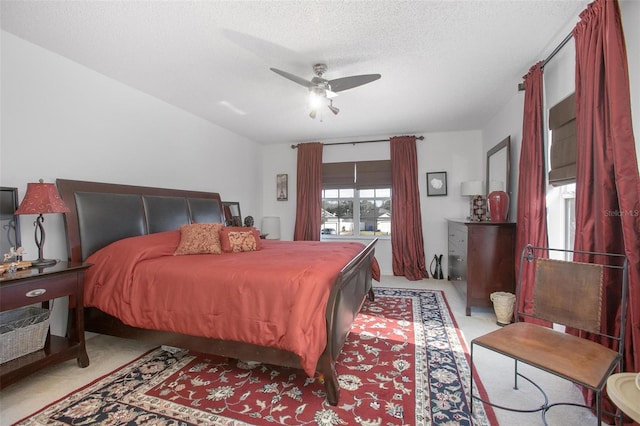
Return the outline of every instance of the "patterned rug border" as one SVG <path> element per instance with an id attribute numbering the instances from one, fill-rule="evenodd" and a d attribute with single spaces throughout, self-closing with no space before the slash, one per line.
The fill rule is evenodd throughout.
<path id="1" fill-rule="evenodd" d="M 423 289 L 396 287 L 375 286 L 374 289 L 376 296 L 385 296 L 419 297 L 420 293 L 428 292 L 437 294 L 440 306 L 440 311 L 448 320 L 455 330 L 455 334 L 464 354 L 464 365 L 458 365 L 468 378 L 469 373 L 470 355 L 468 346 L 459 327 L 443 290 L 431 289 L 427 288 Z M 69 399 L 104 380 L 119 373 L 153 354 L 163 348 L 157 347 L 147 351 L 139 356 L 107 373 L 76 389 L 16 422 L 12 425 L 19 424 L 28 420 Z M 474 405 L 474 413 L 484 413 L 489 425 L 498 425 L 497 418 L 491 406 L 484 406 L 480 401 L 471 401 Z M 487 397 L 486 390 L 479 376 L 474 371 L 474 387 L 476 391 L 483 399 Z M 234 419 L 230 419 L 229 425 L 251 425 L 240 420 Z M 465 397 L 469 397 L 469 381 L 465 379 L 463 385 Z M 477 424 L 475 419 L 471 424 Z M 438 424 L 434 420 L 431 424 Z M 478 424 L 486 424 L 483 422 Z"/>

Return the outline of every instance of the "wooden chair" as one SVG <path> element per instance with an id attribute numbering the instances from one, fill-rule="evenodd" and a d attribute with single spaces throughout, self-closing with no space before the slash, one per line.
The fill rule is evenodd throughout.
<path id="1" fill-rule="evenodd" d="M 520 272 L 516 294 L 516 322 L 472 340 L 471 345 L 471 389 L 473 389 L 474 347 L 479 346 L 499 353 L 515 360 L 514 389 L 518 390 L 518 378 L 522 377 L 538 389 L 544 397 L 544 403 L 538 407 L 523 409 L 503 406 L 484 400 L 472 393 L 472 398 L 497 408 L 526 413 L 541 411 L 543 423 L 547 424 L 545 416 L 550 408 L 560 405 L 570 405 L 590 408 L 589 406 L 566 402 L 550 403 L 543 389 L 531 380 L 518 372 L 518 363 L 522 362 L 592 390 L 595 394 L 598 426 L 602 419 L 602 392 L 608 378 L 615 370 L 622 372 L 623 344 L 626 310 L 628 262 L 623 255 L 539 248 L 528 245 L 523 250 L 520 260 Z M 533 305 L 528 313 L 522 312 L 521 305 L 523 273 L 524 268 L 533 268 L 535 275 L 534 280 Z M 609 298 L 614 297 L 620 300 L 620 311 L 608 313 L 603 303 L 603 278 L 615 284 L 615 289 L 610 286 L 606 289 Z M 542 321 L 524 322 L 528 317 L 579 330 L 582 337 L 588 332 L 594 340 L 581 337 L 541 325 Z M 610 335 L 600 329 L 603 318 L 616 319 L 620 325 L 617 333 Z M 591 260 L 587 263 L 564 260 L 549 259 L 549 257 L 573 257 L 577 252 Z M 616 351 L 593 340 L 615 342 Z"/>

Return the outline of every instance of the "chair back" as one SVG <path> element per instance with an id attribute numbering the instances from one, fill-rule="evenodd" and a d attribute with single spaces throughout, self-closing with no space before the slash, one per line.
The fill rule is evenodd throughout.
<path id="1" fill-rule="evenodd" d="M 627 308 L 626 304 L 628 264 L 625 255 L 533 247 L 528 244 L 522 251 L 517 291 L 517 313 L 516 320 L 530 317 L 616 340 L 622 346 Z M 526 270 L 533 267 L 533 291 L 532 305 L 528 306 L 520 302 L 523 292 L 523 281 L 527 278 Z M 604 300 L 611 306 L 616 306 L 615 312 L 605 309 Z M 620 326 L 613 330 L 605 325 L 617 322 Z M 569 259 L 580 259 L 580 261 L 570 260 L 561 260 L 556 258 Z M 618 303 L 610 303 L 614 298 Z"/>
<path id="2" fill-rule="evenodd" d="M 535 262 L 535 279 L 533 315 L 538 318 L 571 327 L 596 333 L 600 332 L 602 300 L 603 269 L 602 265 L 538 258 Z"/>

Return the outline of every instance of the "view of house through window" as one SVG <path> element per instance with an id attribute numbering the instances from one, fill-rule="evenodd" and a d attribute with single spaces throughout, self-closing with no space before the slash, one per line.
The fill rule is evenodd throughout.
<path id="1" fill-rule="evenodd" d="M 322 191 L 322 222 L 321 235 L 352 236 L 391 236 L 391 188 L 379 188 L 377 189 L 326 189 Z M 354 205 L 360 207 L 354 209 Z"/>
<path id="2" fill-rule="evenodd" d="M 327 163 L 323 165 L 322 217 L 321 232 L 322 236 L 346 236 L 350 237 L 365 236 L 391 236 L 391 186 L 390 161 L 380 161 L 337 163 Z"/>

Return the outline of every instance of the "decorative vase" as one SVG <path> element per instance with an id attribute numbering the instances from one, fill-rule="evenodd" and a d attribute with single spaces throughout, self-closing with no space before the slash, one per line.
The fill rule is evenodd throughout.
<path id="1" fill-rule="evenodd" d="M 490 216 L 492 222 L 505 222 L 507 217 L 509 206 L 509 197 L 507 193 L 503 191 L 494 191 L 489 194 L 488 199 L 489 210 Z"/>

